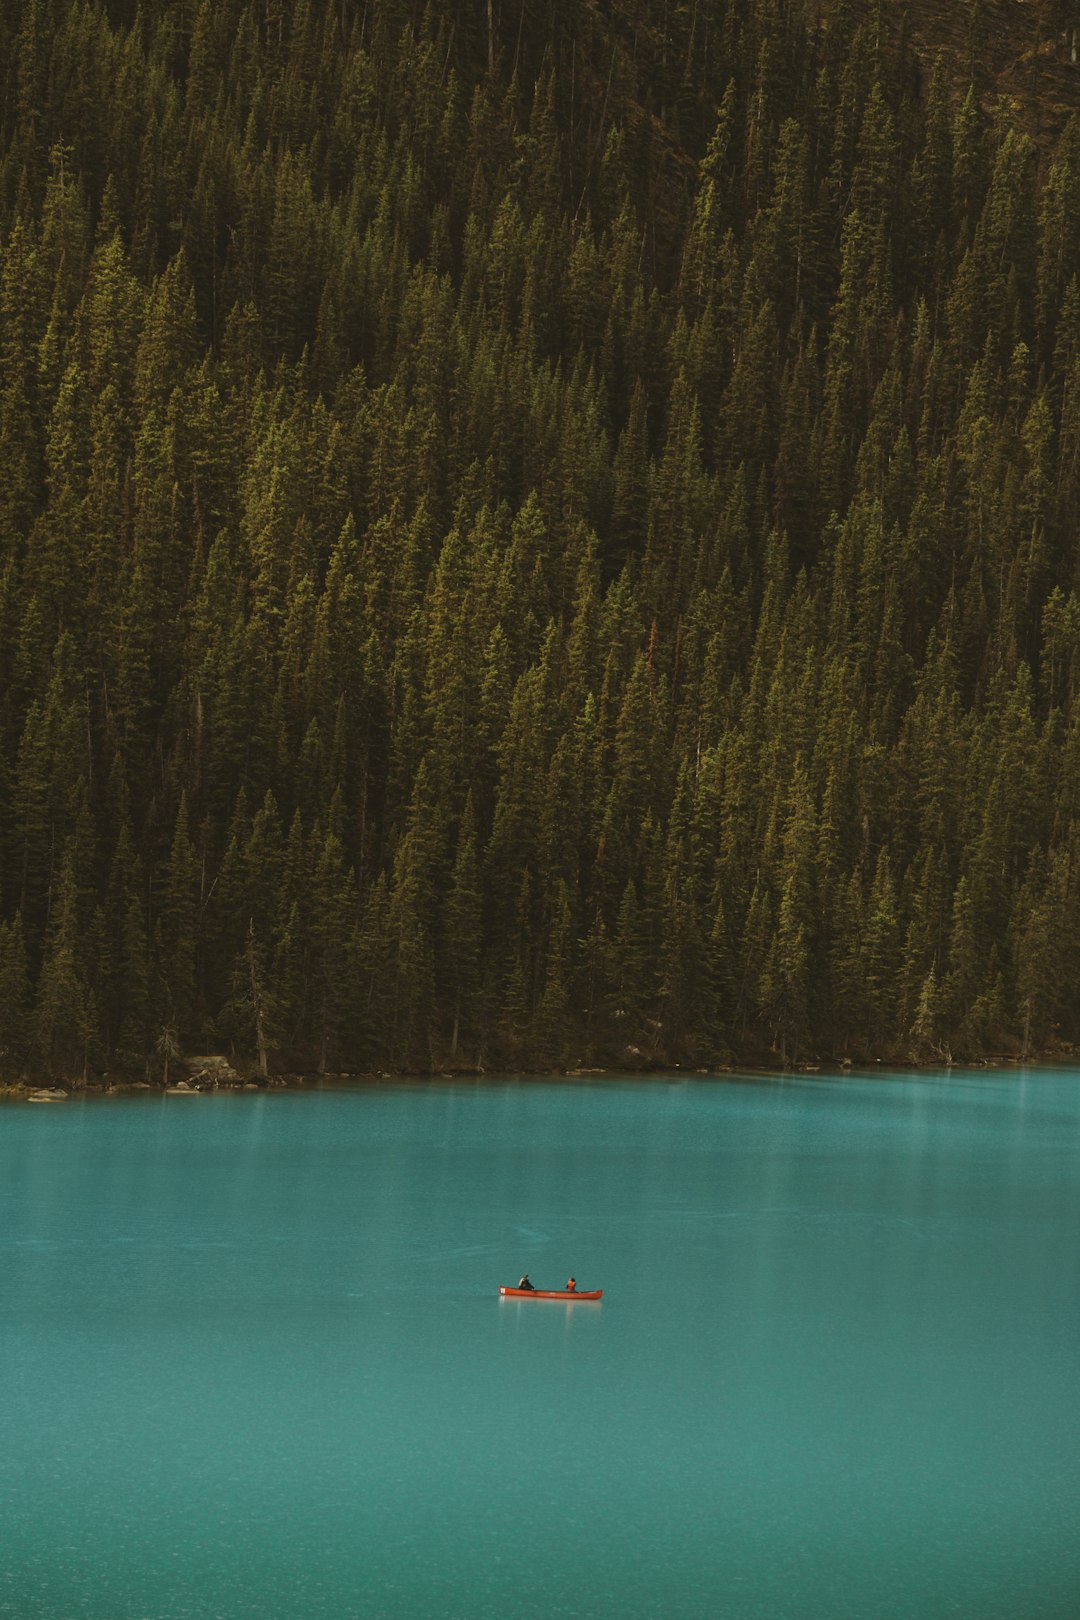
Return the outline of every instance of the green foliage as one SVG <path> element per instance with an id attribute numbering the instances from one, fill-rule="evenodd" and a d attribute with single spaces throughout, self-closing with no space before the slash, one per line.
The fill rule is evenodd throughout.
<path id="1" fill-rule="evenodd" d="M 0 1070 L 81 1074 L 94 1065 L 158 1065 L 196 1041 L 223 1040 L 263 1066 L 397 1067 L 975 1055 L 1080 1041 L 1076 848 L 1080 803 L 1080 132 L 989 103 L 979 44 L 955 79 L 945 56 L 919 71 L 903 28 L 869 0 L 820 7 L 616 0 L 609 9 L 283 0 L 278 4 L 11 0 L 0 27 L 0 781 Z"/>

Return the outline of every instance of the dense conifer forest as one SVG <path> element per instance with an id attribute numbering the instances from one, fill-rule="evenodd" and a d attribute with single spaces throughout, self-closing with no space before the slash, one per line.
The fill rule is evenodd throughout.
<path id="1" fill-rule="evenodd" d="M 1080 132 L 1068 106 L 1080 83 L 1071 4 L 953 5 L 937 49 L 930 7 L 837 0 L 7 0 L 0 31 L 0 1070 L 73 1077 L 160 1068 L 171 1052 L 219 1049 L 267 1068 L 398 1069 L 968 1057 L 1080 1040 Z"/>

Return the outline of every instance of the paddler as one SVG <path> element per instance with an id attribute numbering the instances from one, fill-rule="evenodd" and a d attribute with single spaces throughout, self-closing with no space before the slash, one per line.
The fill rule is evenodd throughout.
<path id="1" fill-rule="evenodd" d="M 571 1276 L 566 1283 L 566 1292 L 576 1292 L 576 1279 Z"/>
<path id="2" fill-rule="evenodd" d="M 532 1285 L 527 1272 L 521 1278 L 517 1286 L 519 1290 L 528 1291 L 535 1291 Z"/>

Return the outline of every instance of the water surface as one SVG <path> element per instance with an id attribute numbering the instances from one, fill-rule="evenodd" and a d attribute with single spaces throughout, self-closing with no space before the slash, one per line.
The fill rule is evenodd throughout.
<path id="1" fill-rule="evenodd" d="M 344 1620 L 490 1620 L 558 1616 L 757 1620 L 1074 1620 L 1080 1609 L 1080 1074 L 1038 1072 L 732 1082 L 659 1081 L 397 1085 L 346 1092 L 140 1099 L 0 1111 L 0 1611 L 20 1620 Z M 538 1285 L 603 1286 L 602 1305 L 499 1301 L 494 1290 L 527 1268 Z"/>

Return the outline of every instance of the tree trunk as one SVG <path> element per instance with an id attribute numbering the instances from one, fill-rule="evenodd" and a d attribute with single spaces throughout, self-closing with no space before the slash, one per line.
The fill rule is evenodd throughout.
<path id="1" fill-rule="evenodd" d="M 454 1016 L 450 1055 L 452 1061 L 456 1058 L 458 1046 L 460 1014 L 460 991 L 458 991 L 455 1000 Z"/>
<path id="2" fill-rule="evenodd" d="M 263 989 L 257 969 L 257 954 L 253 923 L 253 919 L 249 919 L 248 957 L 252 1003 L 258 1053 L 258 1064 L 260 1073 L 265 1076 L 268 1071 L 268 1046 L 265 1025 Z"/>

